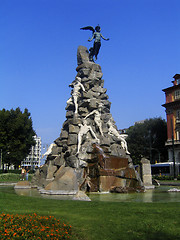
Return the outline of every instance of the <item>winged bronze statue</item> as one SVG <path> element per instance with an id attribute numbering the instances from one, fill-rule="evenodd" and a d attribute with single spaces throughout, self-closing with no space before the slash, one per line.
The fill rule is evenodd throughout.
<path id="1" fill-rule="evenodd" d="M 95 60 L 97 60 L 97 56 L 99 52 L 101 45 L 101 38 L 107 41 L 110 39 L 108 37 L 107 39 L 103 37 L 104 36 L 100 33 L 101 31 L 101 29 L 99 25 L 98 24 L 95 28 L 95 30 L 92 26 L 88 26 L 80 28 L 82 30 L 88 30 L 92 31 L 93 34 L 91 39 L 87 40 L 90 42 L 94 39 L 94 43 L 92 48 L 89 49 L 90 53 L 89 55 L 89 59 L 90 61 L 94 61 L 93 58 L 95 55 Z"/>

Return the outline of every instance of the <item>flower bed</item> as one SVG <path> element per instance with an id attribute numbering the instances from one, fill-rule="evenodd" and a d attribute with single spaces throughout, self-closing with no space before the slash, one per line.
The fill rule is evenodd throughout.
<path id="1" fill-rule="evenodd" d="M 6 214 L 2 213 L 1 215 L 0 213 L 0 233 L 1 239 L 19 239 L 23 240 L 28 239 L 43 239 L 41 240 L 48 239 L 69 239 L 71 235 L 71 226 L 67 224 L 66 224 L 52 216 L 39 216 L 35 213 L 31 215 L 20 215 L 18 214 L 14 215 Z"/>

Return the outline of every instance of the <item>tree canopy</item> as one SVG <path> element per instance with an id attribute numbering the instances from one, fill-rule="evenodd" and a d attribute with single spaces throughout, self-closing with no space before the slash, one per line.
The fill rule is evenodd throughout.
<path id="1" fill-rule="evenodd" d="M 29 153 L 32 145 L 36 145 L 33 136 L 36 134 L 32 126 L 32 120 L 28 111 L 28 109 L 25 109 L 24 112 L 21 112 L 20 108 L 16 108 L 15 110 L 11 109 L 12 110 L 8 110 L 2 109 L 0 112 L 0 148 L 2 152 L 2 157 L 3 163 L 7 163 L 8 165 L 13 164 L 16 166 L 20 165 L 21 163 Z"/>
<path id="2" fill-rule="evenodd" d="M 167 150 L 165 147 L 165 143 L 167 139 L 167 126 L 166 121 L 159 117 L 160 118 L 153 118 L 147 119 L 142 123 L 137 123 L 133 126 L 130 127 L 127 131 L 128 136 L 127 139 L 128 149 L 131 154 L 131 157 L 134 163 L 135 164 L 139 164 L 140 161 L 143 156 L 151 161 L 151 163 L 155 163 L 155 161 L 166 161 L 167 159 Z"/>

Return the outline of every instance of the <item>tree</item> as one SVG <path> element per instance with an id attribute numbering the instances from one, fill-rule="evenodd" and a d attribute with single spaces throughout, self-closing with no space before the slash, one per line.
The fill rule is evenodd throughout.
<path id="1" fill-rule="evenodd" d="M 20 108 L 16 108 L 16 110 L 11 109 L 10 111 L 8 110 L 2 109 L 0 112 L 0 148 L 2 152 L 3 158 L 3 163 L 7 163 L 9 165 L 14 163 L 15 167 L 19 166 L 21 163 L 29 153 L 32 145 L 36 145 L 33 136 L 36 134 L 32 126 L 32 120 L 30 116 L 30 114 L 26 108 L 24 111 L 25 112 L 21 112 Z"/>
<path id="2" fill-rule="evenodd" d="M 159 117 L 160 118 L 153 118 L 147 119 L 142 123 L 137 123 L 133 126 L 130 127 L 127 131 L 128 136 L 127 139 L 128 149 L 131 154 L 131 158 L 133 159 L 134 164 L 139 164 L 142 157 L 148 158 L 149 159 L 151 163 L 155 163 L 156 159 L 158 161 L 165 161 L 167 158 L 167 150 L 165 147 L 165 143 L 167 139 L 167 126 L 166 121 Z"/>

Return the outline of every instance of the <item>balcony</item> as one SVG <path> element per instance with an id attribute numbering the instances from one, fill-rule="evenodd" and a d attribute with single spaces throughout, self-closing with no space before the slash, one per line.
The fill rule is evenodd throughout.
<path id="1" fill-rule="evenodd" d="M 172 140 L 167 140 L 165 144 L 165 146 L 171 146 L 172 144 Z M 174 140 L 174 145 L 180 145 L 180 140 Z"/>

